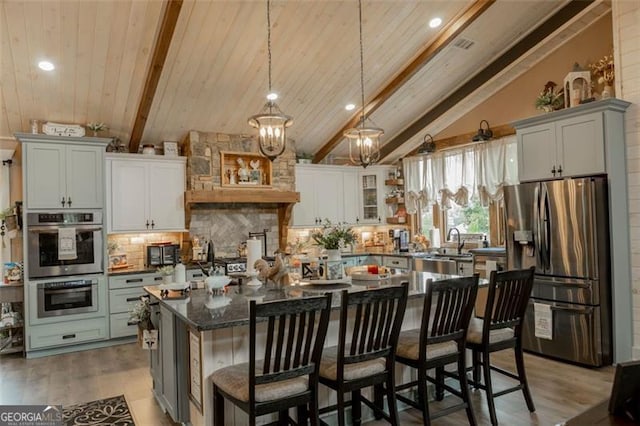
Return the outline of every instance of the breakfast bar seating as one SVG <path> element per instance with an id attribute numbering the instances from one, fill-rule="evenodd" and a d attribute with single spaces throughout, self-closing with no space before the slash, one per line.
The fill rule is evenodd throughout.
<path id="1" fill-rule="evenodd" d="M 367 404 L 378 416 L 382 416 L 394 426 L 399 424 L 397 407 L 394 388 L 395 384 L 395 352 L 407 302 L 408 282 L 404 282 L 401 286 L 394 286 L 351 293 L 343 289 L 341 299 L 338 346 L 324 349 L 320 369 L 320 382 L 337 392 L 338 405 L 322 408 L 321 412 L 329 412 L 337 409 L 338 425 L 345 426 L 345 394 L 351 392 L 352 425 L 361 425 L 361 402 Z M 360 389 L 374 385 L 375 404 L 362 397 Z M 382 411 L 383 390 L 387 397 L 388 415 Z M 349 319 L 349 309 L 355 309 L 355 316 Z"/>
<path id="2" fill-rule="evenodd" d="M 532 288 L 535 267 L 527 269 L 498 272 L 491 272 L 484 319 L 474 318 L 471 322 L 467 336 L 467 347 L 472 350 L 473 368 L 473 385 L 486 391 L 488 406 L 492 425 L 498 425 L 495 406 L 494 398 L 515 391 L 522 390 L 529 411 L 534 413 L 535 407 L 528 385 L 525 370 L 522 343 L 522 329 L 524 317 Z M 514 349 L 517 374 L 492 366 L 490 362 L 490 353 L 510 348 Z M 491 379 L 492 370 L 518 381 L 518 385 L 498 392 L 494 392 Z M 480 383 L 480 367 L 483 371 L 484 383 Z"/>
<path id="3" fill-rule="evenodd" d="M 467 277 L 455 278 L 437 282 L 427 281 L 421 325 L 420 329 L 403 331 L 400 335 L 395 361 L 418 370 L 417 380 L 396 386 L 396 392 L 417 386 L 418 390 L 418 402 L 414 401 L 400 394 L 396 395 L 398 399 L 420 410 L 423 417 L 423 422 L 426 426 L 434 419 L 464 408 L 470 425 L 475 425 L 476 421 L 470 401 L 468 384 L 466 379 L 465 346 L 466 335 L 477 293 L 479 276 L 477 274 Z M 436 384 L 439 396 L 445 389 L 462 399 L 462 403 L 446 408 L 434 414 L 430 414 L 427 391 L 427 381 Z M 460 386 L 459 390 L 444 384 L 442 371 L 445 366 L 456 362 Z M 427 371 L 436 368 L 436 378 L 428 377 Z"/>
<path id="4" fill-rule="evenodd" d="M 230 366 L 215 371 L 212 377 L 215 412 L 214 421 L 215 426 L 225 426 L 224 398 L 228 399 L 249 414 L 249 425 L 256 425 L 256 417 L 278 411 L 280 424 L 289 424 L 288 409 L 292 407 L 298 407 L 298 421 L 307 416 L 308 405 L 311 425 L 318 425 L 318 376 L 321 354 L 327 330 L 331 305 L 331 295 L 256 304 L 256 300 L 250 301 L 250 349 L 249 362 Z M 267 339 L 262 360 L 256 360 L 256 324 L 257 320 L 268 320 Z"/>

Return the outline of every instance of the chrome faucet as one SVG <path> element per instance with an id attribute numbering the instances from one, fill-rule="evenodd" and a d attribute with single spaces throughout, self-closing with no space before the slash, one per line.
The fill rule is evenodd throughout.
<path id="1" fill-rule="evenodd" d="M 465 242 L 464 239 L 461 243 L 460 238 L 460 233 L 458 229 L 454 227 L 453 227 L 449 229 L 447 236 L 447 240 L 450 240 L 451 238 L 452 231 L 456 230 L 457 238 L 457 254 L 460 255 L 461 251 L 464 246 Z"/>

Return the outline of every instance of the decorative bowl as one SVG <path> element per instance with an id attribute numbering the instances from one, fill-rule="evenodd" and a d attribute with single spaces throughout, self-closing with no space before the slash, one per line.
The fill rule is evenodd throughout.
<path id="1" fill-rule="evenodd" d="M 222 288 L 231 282 L 231 277 L 224 275 L 222 276 L 210 276 L 205 279 L 205 283 L 207 287 L 210 292 L 215 289 L 220 289 Z"/>

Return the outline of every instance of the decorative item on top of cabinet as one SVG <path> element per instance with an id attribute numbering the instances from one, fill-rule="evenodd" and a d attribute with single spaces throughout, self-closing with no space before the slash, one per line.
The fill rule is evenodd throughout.
<path id="1" fill-rule="evenodd" d="M 584 69 L 577 63 L 575 63 L 571 72 L 567 74 L 564 80 L 564 102 L 565 108 L 574 107 L 590 99 L 591 97 L 591 76 L 589 71 Z"/>
<path id="2" fill-rule="evenodd" d="M 222 177 L 221 175 L 221 186 L 240 188 L 246 187 L 253 188 L 270 188 L 272 185 L 272 172 L 271 161 L 258 153 L 236 152 L 230 152 L 220 151 Z"/>

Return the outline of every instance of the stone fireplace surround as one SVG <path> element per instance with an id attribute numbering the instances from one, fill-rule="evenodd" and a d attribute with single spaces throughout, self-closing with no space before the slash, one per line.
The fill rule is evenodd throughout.
<path id="1" fill-rule="evenodd" d="M 228 203 L 200 203 L 192 207 L 189 229 L 189 240 L 196 236 L 214 241 L 216 257 L 236 257 L 239 244 L 247 240 L 249 232 L 261 232 L 267 228 L 267 255 L 272 255 L 278 248 L 279 237 L 278 230 L 278 212 L 276 204 Z M 187 168 L 186 173 L 187 191 L 213 191 L 222 188 L 222 172 L 220 158 L 220 151 L 257 153 L 259 150 L 257 141 L 253 136 L 245 134 L 228 134 L 211 132 L 189 131 L 182 143 L 182 152 L 187 158 Z M 295 142 L 288 139 L 285 152 L 272 162 L 272 189 L 284 191 L 295 191 Z M 183 253 L 190 253 L 190 241 L 184 240 Z M 251 188 L 237 187 L 234 191 L 252 190 Z"/>

